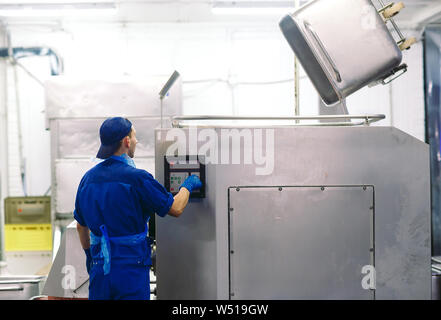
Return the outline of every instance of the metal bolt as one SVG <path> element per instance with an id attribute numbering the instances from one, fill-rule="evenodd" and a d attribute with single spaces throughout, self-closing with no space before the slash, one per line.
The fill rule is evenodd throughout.
<path id="1" fill-rule="evenodd" d="M 240 190 L 240 188 L 236 188 L 236 191 L 239 192 Z"/>
<path id="2" fill-rule="evenodd" d="M 363 186 L 363 190 L 366 190 L 366 186 Z"/>
<path id="3" fill-rule="evenodd" d="M 282 187 L 278 187 L 280 188 L 277 190 L 282 191 Z"/>
<path id="4" fill-rule="evenodd" d="M 234 254 L 234 250 L 231 250 L 230 253 L 233 254 Z"/>
<path id="5" fill-rule="evenodd" d="M 321 187 L 321 191 L 324 191 L 326 189 L 323 187 Z"/>
<path id="6" fill-rule="evenodd" d="M 229 208 L 229 211 L 233 211 L 235 209 L 233 208 Z"/>
<path id="7" fill-rule="evenodd" d="M 230 293 L 230 296 L 234 296 L 234 293 Z"/>
<path id="8" fill-rule="evenodd" d="M 373 210 L 375 208 L 372 206 L 371 205 L 370 210 Z"/>

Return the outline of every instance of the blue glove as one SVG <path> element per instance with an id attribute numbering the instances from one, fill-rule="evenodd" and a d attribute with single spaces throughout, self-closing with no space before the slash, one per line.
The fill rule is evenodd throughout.
<path id="1" fill-rule="evenodd" d="M 92 266 L 92 257 L 90 248 L 88 249 L 84 249 L 84 251 L 86 255 L 86 264 L 87 272 L 89 273 L 90 270 Z"/>
<path id="2" fill-rule="evenodd" d="M 202 187 L 202 183 L 197 175 L 190 175 L 182 184 L 179 189 L 180 189 L 183 187 L 185 187 L 190 193 L 194 190 L 200 189 Z"/>

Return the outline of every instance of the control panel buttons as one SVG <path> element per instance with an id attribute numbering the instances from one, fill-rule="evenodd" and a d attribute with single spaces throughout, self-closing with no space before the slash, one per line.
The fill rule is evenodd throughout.
<path id="1" fill-rule="evenodd" d="M 202 155 L 197 157 L 193 156 L 175 157 L 171 157 L 167 160 L 167 156 L 164 156 L 164 185 L 166 189 L 174 195 L 178 193 L 180 188 L 182 184 L 190 175 L 194 175 L 198 176 L 202 183 L 202 188 L 198 190 L 193 191 L 190 196 L 192 198 L 205 198 L 205 168 L 204 161 L 201 160 Z"/>

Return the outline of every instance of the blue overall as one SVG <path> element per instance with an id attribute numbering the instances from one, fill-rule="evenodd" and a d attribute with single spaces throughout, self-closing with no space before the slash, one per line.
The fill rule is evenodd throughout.
<path id="1" fill-rule="evenodd" d="M 76 198 L 74 216 L 78 223 L 89 228 L 91 232 L 91 249 L 93 264 L 90 270 L 89 299 L 94 300 L 132 299 L 139 300 L 148 300 L 150 296 L 149 275 L 149 269 L 151 265 L 151 257 L 147 223 L 151 214 L 155 213 L 163 217 L 168 213 L 173 202 L 173 196 L 145 170 L 137 169 L 130 165 L 124 157 L 112 156 L 94 167 L 85 174 L 80 183 Z"/>

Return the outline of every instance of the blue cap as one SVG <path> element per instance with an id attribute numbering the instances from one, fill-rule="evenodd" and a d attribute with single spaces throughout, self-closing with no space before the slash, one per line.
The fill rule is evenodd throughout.
<path id="1" fill-rule="evenodd" d="M 112 118 L 109 118 L 104 121 L 100 128 L 100 135 L 101 145 L 99 150 L 97 154 L 97 158 L 106 159 L 113 155 L 118 149 L 120 145 L 120 141 L 125 137 L 129 135 L 132 127 L 132 123 L 127 119 L 120 117 L 116 117 Z"/>

